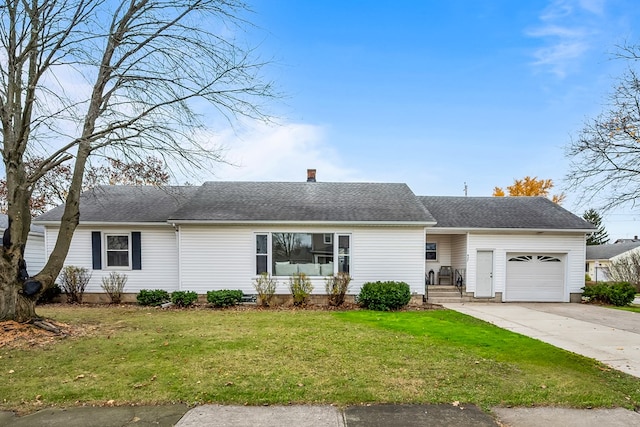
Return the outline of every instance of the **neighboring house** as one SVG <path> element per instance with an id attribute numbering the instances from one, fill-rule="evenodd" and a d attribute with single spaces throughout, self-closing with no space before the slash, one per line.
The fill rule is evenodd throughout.
<path id="1" fill-rule="evenodd" d="M 199 187 L 99 187 L 81 195 L 80 220 L 65 263 L 92 269 L 92 278 L 86 292 L 101 292 L 101 279 L 114 270 L 128 274 L 126 292 L 137 293 L 142 289 L 191 290 L 202 294 L 215 289 L 240 289 L 246 293 L 255 293 L 252 282 L 262 272 L 271 273 L 278 281 L 278 293 L 288 293 L 287 283 L 291 274 L 304 273 L 311 277 L 315 294 L 325 293 L 325 275 L 346 271 L 353 277 L 350 293 L 357 294 L 365 281 L 392 280 L 407 282 L 416 298 L 425 294 L 425 275 L 430 269 L 449 266 L 462 274 L 467 293 L 472 296 L 502 301 L 577 301 L 584 283 L 585 235 L 594 229 L 588 223 L 545 198 L 494 198 L 416 197 L 406 184 L 369 183 L 325 183 L 313 182 L 208 182 Z M 46 246 L 49 254 L 55 243 L 63 207 L 58 207 L 38 218 L 38 223 L 46 227 Z"/>
<path id="2" fill-rule="evenodd" d="M 615 244 L 622 243 L 627 243 L 640 242 L 640 239 L 638 239 L 638 236 L 634 236 L 634 238 L 628 238 L 618 239 L 614 242 Z"/>
<path id="3" fill-rule="evenodd" d="M 45 261 L 45 247 L 44 243 L 45 227 L 31 224 L 30 230 L 25 248 L 24 256 L 27 266 L 27 270 L 30 275 L 34 275 L 40 271 L 44 265 Z M 2 235 L 8 226 L 8 217 L 4 214 L 0 214 L 0 235 Z"/>
<path id="4" fill-rule="evenodd" d="M 609 273 L 609 268 L 612 262 L 623 258 L 635 252 L 640 251 L 640 241 L 628 241 L 628 242 L 609 244 L 587 246 L 586 251 L 586 255 L 585 272 L 590 276 L 591 280 L 598 282 L 610 280 Z"/>

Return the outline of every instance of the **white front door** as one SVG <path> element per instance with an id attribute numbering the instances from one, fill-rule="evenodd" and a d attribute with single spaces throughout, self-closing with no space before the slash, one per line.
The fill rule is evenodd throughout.
<path id="1" fill-rule="evenodd" d="M 493 297 L 493 251 L 477 251 L 476 286 L 475 297 Z"/>

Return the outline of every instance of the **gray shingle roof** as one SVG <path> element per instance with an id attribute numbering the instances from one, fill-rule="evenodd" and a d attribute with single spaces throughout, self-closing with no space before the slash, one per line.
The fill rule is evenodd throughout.
<path id="1" fill-rule="evenodd" d="M 160 188 L 151 186 L 99 186 L 82 194 L 80 201 L 80 222 L 165 222 L 172 212 L 188 201 L 191 196 L 197 191 L 199 187 L 185 186 L 169 186 Z M 65 207 L 61 205 L 38 217 L 36 221 L 59 221 Z"/>
<path id="2" fill-rule="evenodd" d="M 627 243 L 619 243 L 599 245 L 591 245 L 586 247 L 586 260 L 599 260 L 610 259 L 621 254 L 636 248 L 640 247 L 640 242 L 629 242 Z"/>
<path id="3" fill-rule="evenodd" d="M 8 216 L 5 214 L 0 214 L 0 230 L 5 230 L 8 226 Z M 30 228 L 30 232 L 38 234 L 44 234 L 44 227 L 42 226 L 31 224 Z"/>
<path id="4" fill-rule="evenodd" d="M 410 222 L 427 223 L 434 222 L 433 218 L 416 197 L 406 184 L 372 183 L 284 182 L 206 182 L 198 191 L 191 200 L 171 215 L 169 220 L 222 221 L 263 221 L 392 222 Z"/>
<path id="5" fill-rule="evenodd" d="M 80 222 L 112 222 L 158 222 L 175 221 L 226 222 L 286 221 L 295 222 L 363 222 L 434 224 L 437 220 L 436 228 L 477 228 L 578 230 L 593 229 L 590 224 L 547 199 L 540 197 L 454 197 L 432 196 L 416 197 L 406 184 L 386 183 L 267 182 L 208 182 L 200 186 L 170 186 L 161 188 L 149 186 L 101 186 L 82 194 L 80 206 Z M 59 221 L 64 207 L 59 206 L 37 218 L 38 222 Z"/>
<path id="6" fill-rule="evenodd" d="M 428 210 L 435 218 L 437 222 L 436 228 L 475 228 L 498 229 L 552 229 L 573 230 L 594 229 L 592 225 L 546 198 L 542 197 L 457 197 L 435 196 L 421 196 L 419 198 Z"/>

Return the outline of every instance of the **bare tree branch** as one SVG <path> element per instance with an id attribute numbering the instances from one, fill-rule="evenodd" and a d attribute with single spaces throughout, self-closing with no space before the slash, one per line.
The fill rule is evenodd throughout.
<path id="1" fill-rule="evenodd" d="M 603 212 L 619 206 L 628 205 L 634 206 L 640 195 L 640 80 L 636 70 L 637 62 L 640 58 L 640 45 L 625 45 L 618 47 L 617 58 L 628 61 L 628 69 L 616 82 L 604 112 L 597 117 L 587 121 L 582 129 L 566 148 L 566 155 L 571 159 L 567 182 L 570 190 L 578 191 L 583 204 L 594 204 Z"/>
<path id="2" fill-rule="evenodd" d="M 18 295 L 21 284 L 17 278 L 31 219 L 29 204 L 33 191 L 63 169 L 69 179 L 66 190 L 56 190 L 57 196 L 65 196 L 65 206 L 56 243 L 46 266 L 36 277 L 46 287 L 52 284 L 61 269 L 79 218 L 79 200 L 87 170 L 93 180 L 96 175 L 90 166 L 92 158 L 109 157 L 119 161 L 123 158 L 145 159 L 149 150 L 156 156 L 176 159 L 196 167 L 221 159 L 219 149 L 200 147 L 196 133 L 206 127 L 198 107 L 207 104 L 207 120 L 222 119 L 226 125 L 241 117 L 268 121 L 264 103 L 277 96 L 271 83 L 263 81 L 261 73 L 266 63 L 258 59 L 255 51 L 240 44 L 237 37 L 249 24 L 242 15 L 250 11 L 240 0 L 8 0 L 0 10 L 0 43 L 2 47 L 0 67 L 0 122 L 2 126 L 1 151 L 6 173 L 6 207 L 10 221 L 11 241 L 0 256 L 0 318 L 27 318 L 34 314 L 32 300 Z M 131 179 L 139 170 L 127 170 Z M 2 301 L 18 301 L 10 307 Z M 38 157 L 37 164 L 27 162 Z"/>

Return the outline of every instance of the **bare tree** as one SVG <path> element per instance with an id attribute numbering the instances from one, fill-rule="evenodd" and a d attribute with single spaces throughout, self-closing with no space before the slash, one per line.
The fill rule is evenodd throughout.
<path id="1" fill-rule="evenodd" d="M 282 261 L 286 260 L 291 261 L 295 252 L 299 250 L 301 245 L 301 240 L 298 233 L 273 233 L 272 235 L 275 254 L 277 260 Z"/>
<path id="2" fill-rule="evenodd" d="M 0 66 L 0 119 L 2 126 L 2 154 L 6 174 L 8 226 L 4 236 L 0 264 L 0 319 L 28 320 L 35 317 L 35 301 L 38 295 L 53 284 L 61 269 L 79 219 L 79 199 L 86 167 L 93 156 L 140 158 L 149 152 L 176 157 L 198 166 L 209 160 L 216 160 L 219 152 L 202 149 L 194 135 L 203 126 L 196 106 L 204 104 L 230 122 L 239 116 L 265 120 L 262 102 L 274 95 L 271 85 L 263 82 L 259 72 L 264 64 L 255 58 L 253 50 L 244 48 L 234 40 L 234 34 L 245 29 L 247 6 L 239 0 L 7 0 L 0 10 L 0 42 L 2 46 Z M 26 282 L 22 273 L 24 248 L 31 221 L 29 203 L 35 184 L 50 171 L 69 162 L 72 172 L 56 244 L 43 270 Z M 43 160 L 37 168 L 28 171 L 24 160 L 39 155 Z"/>
<path id="3" fill-rule="evenodd" d="M 640 253 L 634 250 L 633 252 L 612 262 L 609 267 L 608 275 L 611 281 L 618 282 L 627 282 L 633 285 L 638 289 L 640 289 Z"/>
<path id="4" fill-rule="evenodd" d="M 605 211 L 612 208 L 624 205 L 634 205 L 640 193 L 640 82 L 636 67 L 640 57 L 640 45 L 627 45 L 620 48 L 616 58 L 627 61 L 628 68 L 616 82 L 605 111 L 597 117 L 586 122 L 578 136 L 571 141 L 567 148 L 567 156 L 571 158 L 570 169 L 567 178 L 569 187 L 582 191 L 581 198 L 585 203 L 594 202 L 597 196 L 600 211 Z"/>

